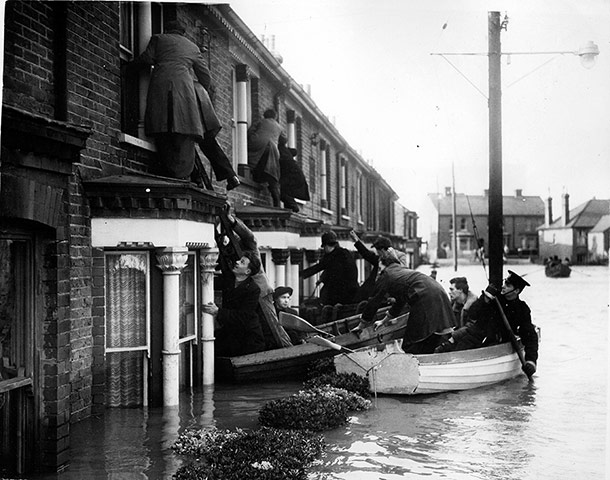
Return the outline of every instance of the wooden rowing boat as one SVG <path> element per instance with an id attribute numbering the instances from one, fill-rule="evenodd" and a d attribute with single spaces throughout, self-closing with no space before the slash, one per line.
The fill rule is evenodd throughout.
<path id="1" fill-rule="evenodd" d="M 400 341 L 385 343 L 384 348 L 376 347 L 363 348 L 351 353 L 340 354 L 333 359 L 338 373 L 355 373 L 368 378 L 372 392 L 386 394 L 409 395 L 428 394 L 471 389 L 489 385 L 513 378 L 522 373 L 520 359 L 510 342 L 488 347 L 443 353 L 415 355 L 404 353 L 400 347 Z"/>
<path id="2" fill-rule="evenodd" d="M 339 354 L 338 350 L 312 343 L 305 343 L 289 347 L 264 351 L 246 355 L 231 357 L 216 357 L 215 362 L 216 380 L 221 381 L 227 381 L 240 383 L 247 382 L 265 381 L 279 379 L 303 379 L 310 363 L 313 361 Z M 327 332 L 330 340 L 335 344 L 352 349 L 379 344 L 403 337 L 407 319 L 408 313 L 396 318 L 392 324 L 388 324 L 374 331 L 372 325 L 357 333 L 350 331 L 360 323 L 360 315 L 350 317 L 316 326 L 317 329 Z M 378 311 L 378 317 L 384 313 L 386 309 Z"/>

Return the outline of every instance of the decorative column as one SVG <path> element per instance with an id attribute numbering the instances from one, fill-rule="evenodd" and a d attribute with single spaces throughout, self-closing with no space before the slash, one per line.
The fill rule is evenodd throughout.
<path id="1" fill-rule="evenodd" d="M 240 64 L 236 66 L 236 119 L 237 141 L 237 154 L 239 175 L 244 175 L 248 165 L 247 156 L 247 141 L 248 119 L 247 91 L 248 87 L 248 67 L 244 64 Z"/>
<path id="2" fill-rule="evenodd" d="M 290 255 L 290 251 L 286 249 L 272 249 L 272 260 L 274 264 L 275 274 L 275 282 L 273 286 L 275 288 L 279 286 L 286 286 L 287 284 L 286 267 L 287 261 Z"/>
<path id="3" fill-rule="evenodd" d="M 296 127 L 295 123 L 296 115 L 294 110 L 287 110 L 286 114 L 287 116 L 287 144 L 288 148 L 296 148 Z"/>
<path id="4" fill-rule="evenodd" d="M 137 2 L 133 7 L 137 9 L 138 27 L 138 36 L 137 40 L 138 44 L 138 53 L 140 54 L 145 50 L 152 35 L 152 15 L 151 2 Z M 140 71 L 138 78 L 139 111 L 138 122 L 138 134 L 139 138 L 145 138 L 144 125 L 144 121 L 147 95 L 150 78 L 150 69 L 144 69 Z"/>
<path id="5" fill-rule="evenodd" d="M 179 276 L 187 261 L 188 248 L 184 247 L 168 247 L 160 251 L 157 255 L 158 267 L 162 270 L 163 276 L 163 348 L 162 352 L 163 376 L 163 406 L 169 406 L 179 405 L 179 358 L 180 354 L 179 345 Z"/>
<path id="6" fill-rule="evenodd" d="M 320 250 L 305 250 L 305 257 L 308 263 L 308 267 L 313 265 L 318 262 L 321 256 Z M 316 286 L 316 282 L 319 277 L 319 274 L 311 276 L 308 280 L 309 282 L 307 295 L 310 296 L 313 294 Z"/>
<path id="7" fill-rule="evenodd" d="M 328 208 L 329 204 L 328 199 L 328 193 L 327 186 L 328 188 L 327 169 L 327 145 L 325 141 L 321 139 L 320 144 L 320 188 L 321 206 L 324 208 Z"/>
<path id="8" fill-rule="evenodd" d="M 293 288 L 292 303 L 295 309 L 300 305 L 300 285 L 299 270 L 303 260 L 303 250 L 297 249 L 290 249 L 290 286 Z"/>
<path id="9" fill-rule="evenodd" d="M 215 366 L 214 359 L 215 355 L 214 344 L 214 319 L 210 314 L 202 313 L 201 334 L 203 365 L 202 364 L 203 385 L 213 385 Z M 219 252 L 217 248 L 201 249 L 200 261 L 201 273 L 201 304 L 214 303 L 214 274 Z"/>

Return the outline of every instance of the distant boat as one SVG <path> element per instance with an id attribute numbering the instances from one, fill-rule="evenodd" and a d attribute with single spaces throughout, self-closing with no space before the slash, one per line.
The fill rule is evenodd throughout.
<path id="1" fill-rule="evenodd" d="M 545 276 L 553 278 L 565 278 L 570 276 L 571 272 L 571 268 L 568 264 L 562 263 L 550 263 L 545 266 Z"/>
<path id="2" fill-rule="evenodd" d="M 216 357 L 215 362 L 216 378 L 220 381 L 226 381 L 238 383 L 245 382 L 267 381 L 278 379 L 303 379 L 312 361 L 330 357 L 339 354 L 338 350 L 312 343 L 305 343 L 297 345 L 232 357 Z M 360 322 L 361 315 L 357 315 L 316 326 L 316 329 L 326 332 L 328 337 L 334 344 L 351 349 L 357 349 L 365 346 L 376 345 L 402 337 L 407 323 L 408 313 L 397 317 L 395 322 L 385 325 L 374 332 L 372 324 L 357 333 L 351 332 Z M 388 308 L 380 310 L 376 315 L 383 315 Z"/>
<path id="3" fill-rule="evenodd" d="M 368 378 L 371 392 L 383 394 L 409 395 L 430 394 L 452 391 L 467 390 L 498 383 L 515 377 L 522 373 L 522 365 L 516 351 L 509 342 L 487 347 L 434 354 L 415 355 L 406 353 L 400 348 L 400 340 L 384 344 L 384 348 L 378 347 L 361 348 L 355 352 L 343 354 L 333 358 L 337 373 L 354 373 Z"/>

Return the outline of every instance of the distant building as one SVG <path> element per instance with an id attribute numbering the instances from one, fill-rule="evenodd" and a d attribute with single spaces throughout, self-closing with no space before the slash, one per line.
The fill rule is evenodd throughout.
<path id="1" fill-rule="evenodd" d="M 527 255 L 536 254 L 538 246 L 537 227 L 544 222 L 544 201 L 538 196 L 524 196 L 519 188 L 513 196 L 503 196 L 504 243 L 508 248 L 510 254 L 520 254 Z M 467 195 L 459 192 L 455 197 L 455 207 L 457 243 L 457 257 L 474 258 L 479 240 L 485 248 L 488 244 L 488 207 L 489 198 L 486 190 L 485 195 Z M 453 258 L 453 198 L 450 187 L 446 187 L 444 194 L 429 194 L 429 208 L 421 215 L 426 215 L 431 228 L 428 233 L 428 255 L 431 261 L 441 258 Z"/>
<path id="2" fill-rule="evenodd" d="M 595 264 L 599 263 L 604 264 L 608 264 L 610 252 L 610 214 L 609 214 L 602 217 L 588 234 L 589 262 Z"/>
<path id="3" fill-rule="evenodd" d="M 538 230 L 539 246 L 539 255 L 541 259 L 556 256 L 561 259 L 568 258 L 572 264 L 585 264 L 598 261 L 598 255 L 602 257 L 605 249 L 607 259 L 608 243 L 608 223 L 604 218 L 610 214 L 610 200 L 591 199 L 570 211 L 569 204 L 569 194 L 562 194 L 562 216 L 555 220 L 553 219 L 552 204 L 552 198 L 547 199 L 545 222 Z M 595 240 L 595 249 L 593 252 L 590 241 Z"/>

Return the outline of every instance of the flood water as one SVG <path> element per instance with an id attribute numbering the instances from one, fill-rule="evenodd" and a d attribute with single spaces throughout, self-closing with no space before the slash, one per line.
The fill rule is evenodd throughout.
<path id="1" fill-rule="evenodd" d="M 520 297 L 532 308 L 534 321 L 542 330 L 538 371 L 530 383 L 524 375 L 498 385 L 468 391 L 411 397 L 378 397 L 371 410 L 358 413 L 347 426 L 325 433 L 328 446 L 321 463 L 314 468 L 310 479 L 351 479 L 358 480 L 418 478 L 461 480 L 600 479 L 605 478 L 608 447 L 608 381 L 609 269 L 605 267 L 574 267 L 571 277 L 566 279 L 547 279 L 540 265 L 520 264 L 505 267 L 525 276 L 531 284 Z M 294 393 L 301 387 L 301 383 L 286 382 L 251 386 L 218 385 L 204 391 L 182 395 L 180 409 L 109 409 L 103 417 L 88 419 L 72 427 L 72 462 L 64 473 L 36 478 L 53 479 L 169 479 L 180 464 L 170 449 L 179 432 L 188 427 L 201 426 L 256 428 L 259 408 L 267 401 Z M 486 286 L 485 273 L 481 265 L 460 267 L 457 274 L 449 264 L 438 269 L 438 280 L 448 288 L 448 279 L 458 274 L 466 276 L 475 293 Z M 422 271 L 429 273 L 431 267 L 422 267 Z"/>

